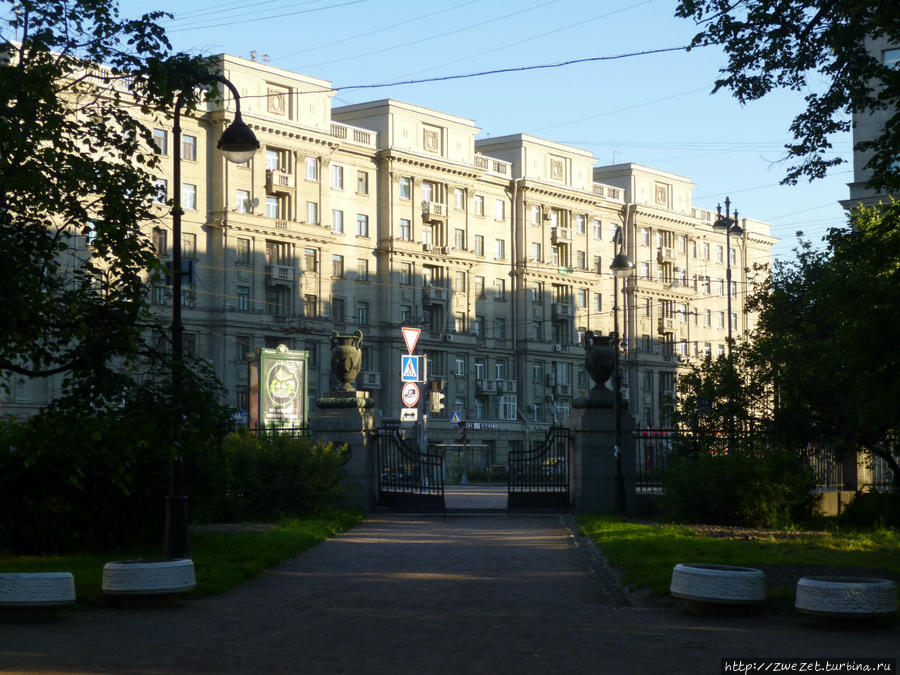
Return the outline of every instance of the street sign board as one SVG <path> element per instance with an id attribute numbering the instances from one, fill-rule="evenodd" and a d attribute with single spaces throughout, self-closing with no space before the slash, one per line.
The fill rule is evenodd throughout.
<path id="1" fill-rule="evenodd" d="M 413 353 L 421 332 L 420 328 L 409 327 L 401 327 L 401 331 L 409 354 Z"/>
<path id="2" fill-rule="evenodd" d="M 401 382 L 417 382 L 421 380 L 419 376 L 421 356 L 401 355 Z"/>
<path id="3" fill-rule="evenodd" d="M 457 411 L 451 411 L 449 420 L 451 424 L 458 424 L 462 422 L 461 414 Z"/>
<path id="4" fill-rule="evenodd" d="M 418 419 L 418 408 L 405 408 L 401 410 L 400 418 L 401 422 L 416 422 Z"/>
<path id="5" fill-rule="evenodd" d="M 413 407 L 417 405 L 419 401 L 419 389 L 416 383 L 408 382 L 402 386 L 401 395 L 402 402 L 408 407 Z"/>

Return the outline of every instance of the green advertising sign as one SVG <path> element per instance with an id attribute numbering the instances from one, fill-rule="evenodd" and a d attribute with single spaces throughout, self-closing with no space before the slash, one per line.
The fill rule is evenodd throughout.
<path id="1" fill-rule="evenodd" d="M 308 351 L 288 350 L 285 345 L 281 345 L 276 349 L 262 348 L 258 350 L 257 359 L 250 364 L 251 374 L 251 427 L 277 428 L 292 427 L 306 427 L 308 422 L 307 395 Z"/>

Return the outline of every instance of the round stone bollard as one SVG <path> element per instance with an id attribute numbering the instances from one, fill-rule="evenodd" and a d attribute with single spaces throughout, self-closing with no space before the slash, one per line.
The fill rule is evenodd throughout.
<path id="1" fill-rule="evenodd" d="M 178 596 L 194 589 L 196 585 L 193 560 L 188 559 L 157 561 L 119 561 L 107 563 L 103 569 L 102 590 L 107 597 L 118 600 L 122 604 L 132 606 L 150 605 L 157 606 L 174 604 Z"/>
<path id="2" fill-rule="evenodd" d="M 896 586 L 894 582 L 886 579 L 862 577 L 804 577 L 797 581 L 795 603 L 795 608 L 800 612 L 818 619 L 846 622 L 881 621 L 893 615 L 897 611 Z"/>
<path id="3" fill-rule="evenodd" d="M 761 570 L 745 567 L 716 564 L 694 564 L 682 563 L 674 566 L 670 587 L 671 596 L 687 601 L 689 610 L 693 613 L 728 613 L 728 610 L 742 612 L 759 605 L 766 599 L 766 576 Z"/>
<path id="4" fill-rule="evenodd" d="M 0 619 L 8 621 L 46 621 L 57 618 L 60 607 L 74 603 L 76 598 L 73 574 L 66 572 L 49 572 L 45 573 L 0 573 Z"/>

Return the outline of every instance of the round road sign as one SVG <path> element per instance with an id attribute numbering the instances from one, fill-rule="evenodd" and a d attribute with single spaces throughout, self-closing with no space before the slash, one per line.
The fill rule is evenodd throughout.
<path id="1" fill-rule="evenodd" d="M 416 383 L 408 382 L 403 385 L 401 392 L 401 399 L 406 407 L 413 407 L 417 405 L 419 401 L 419 389 Z"/>

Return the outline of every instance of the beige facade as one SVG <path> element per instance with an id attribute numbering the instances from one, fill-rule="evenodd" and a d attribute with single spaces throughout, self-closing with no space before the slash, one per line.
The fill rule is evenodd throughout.
<path id="1" fill-rule="evenodd" d="M 331 331 L 361 331 L 365 334 L 363 368 L 356 386 L 369 391 L 383 417 L 400 415 L 400 355 L 405 352 L 400 326 L 422 327 L 418 351 L 427 355 L 429 379 L 445 382 L 446 410 L 429 418 L 429 437 L 450 443 L 458 433 L 447 417 L 454 410 L 470 425 L 469 438 L 483 442 L 487 463 L 502 462 L 506 452 L 566 418 L 575 398 L 589 388 L 580 341 L 586 330 L 608 334 L 613 328 L 613 280 L 609 271 L 617 228 L 623 228 L 625 247 L 635 262 L 636 274 L 623 290 L 620 319 L 627 349 L 624 360 L 630 406 L 641 424 L 662 424 L 679 365 L 686 359 L 724 350 L 727 331 L 725 276 L 727 255 L 732 258 L 733 333 L 740 340 L 753 324 L 745 306 L 749 268 L 772 258 L 768 224 L 742 219 L 745 235 L 731 239 L 731 252 L 725 252 L 725 235 L 713 230 L 714 213 L 692 207 L 690 180 L 633 163 L 599 167 L 589 151 L 522 134 L 477 141 L 474 121 L 390 99 L 332 108 L 330 83 L 232 56 L 221 56 L 222 71 L 240 90 L 242 115 L 260 139 L 261 149 L 246 166 L 229 165 L 214 146 L 233 108 L 214 106 L 185 121 L 182 148 L 172 148 L 168 122 L 154 122 L 165 159 L 159 187 L 172 197 L 171 154 L 182 154 L 183 256 L 194 261 L 195 277 L 183 292 L 186 347 L 212 362 L 234 408 L 248 408 L 247 355 L 259 347 L 281 344 L 310 351 L 310 401 L 335 388 L 328 369 Z M 170 259 L 171 233 L 167 208 L 160 205 L 160 221 L 150 224 L 161 257 Z M 45 394 L 14 394 L 3 405 L 8 412 L 36 405 Z M 169 288 L 150 288 L 153 305 L 165 318 L 172 304 Z"/>

